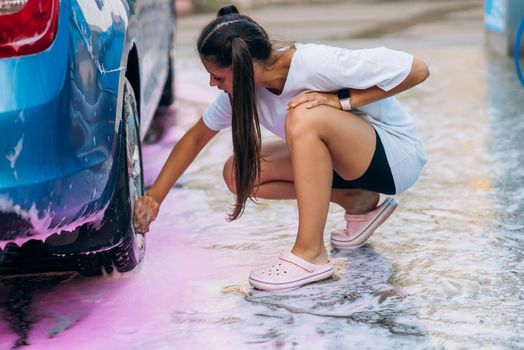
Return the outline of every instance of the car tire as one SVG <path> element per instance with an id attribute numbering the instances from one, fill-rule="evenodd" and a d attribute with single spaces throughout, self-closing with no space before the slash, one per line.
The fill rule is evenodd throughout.
<path id="1" fill-rule="evenodd" d="M 122 116 L 117 150 L 114 158 L 117 166 L 117 175 L 116 185 L 104 219 L 105 225 L 102 230 L 107 229 L 121 232 L 121 238 L 117 244 L 108 250 L 95 253 L 85 253 L 77 255 L 78 272 L 85 276 L 97 276 L 103 273 L 102 268 L 108 273 L 113 272 L 113 266 L 120 272 L 128 272 L 138 265 L 145 255 L 145 237 L 134 230 L 133 221 L 133 209 L 136 197 L 143 194 L 143 178 L 137 103 L 132 85 L 126 78 L 124 84 L 124 89 L 122 105 Z"/>
<path id="2" fill-rule="evenodd" d="M 143 258 L 145 253 L 145 236 L 136 231 L 133 222 L 133 209 L 136 198 L 144 194 L 141 148 L 137 103 L 133 88 L 126 77 L 124 87 L 124 94 L 122 108 L 122 121 L 124 125 L 125 151 L 121 160 L 120 178 L 124 182 L 120 184 L 127 196 L 122 196 L 124 201 L 121 213 L 126 217 L 125 223 L 127 226 L 121 242 L 114 247 L 109 253 L 112 259 L 114 265 L 119 272 L 127 272 L 137 266 Z"/>

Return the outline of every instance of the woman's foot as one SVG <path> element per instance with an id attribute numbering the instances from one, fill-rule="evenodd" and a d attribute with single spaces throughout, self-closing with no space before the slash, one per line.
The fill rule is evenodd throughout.
<path id="1" fill-rule="evenodd" d="M 372 234 L 391 214 L 396 208 L 398 203 L 394 198 L 388 197 L 384 202 L 373 210 L 364 214 L 359 215 L 345 214 L 345 219 L 347 224 L 346 229 L 332 231 L 331 236 L 331 243 L 334 248 L 341 249 L 351 249 L 360 247 L 369 239 Z"/>
<path id="2" fill-rule="evenodd" d="M 303 249 L 299 247 L 296 243 L 291 252 L 294 255 L 312 264 L 319 265 L 323 265 L 328 263 L 329 259 L 327 251 L 323 244 L 320 248 L 316 249 Z"/>

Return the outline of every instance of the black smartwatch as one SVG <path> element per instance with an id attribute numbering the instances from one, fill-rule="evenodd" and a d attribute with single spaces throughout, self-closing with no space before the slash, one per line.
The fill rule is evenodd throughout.
<path id="1" fill-rule="evenodd" d="M 343 89 L 341 89 L 337 91 L 337 95 L 341 106 L 343 111 L 348 111 L 352 109 L 350 98 L 350 90 L 347 88 Z"/>

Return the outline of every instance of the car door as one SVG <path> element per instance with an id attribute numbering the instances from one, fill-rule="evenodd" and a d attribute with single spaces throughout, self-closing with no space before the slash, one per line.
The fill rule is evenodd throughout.
<path id="1" fill-rule="evenodd" d="M 136 43 L 139 50 L 140 61 L 141 95 L 141 134 L 144 135 L 149 125 L 150 121 L 157 107 L 168 71 L 168 63 L 170 45 L 173 7 L 172 0 L 136 0 L 136 15 L 138 23 Z"/>

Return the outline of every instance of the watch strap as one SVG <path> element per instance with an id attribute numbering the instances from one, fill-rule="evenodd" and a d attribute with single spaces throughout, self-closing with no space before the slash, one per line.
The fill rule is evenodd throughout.
<path id="1" fill-rule="evenodd" d="M 348 111 L 352 109 L 352 108 L 350 100 L 350 90 L 347 88 L 343 89 L 341 89 L 337 91 L 337 95 L 341 106 L 344 111 Z"/>

